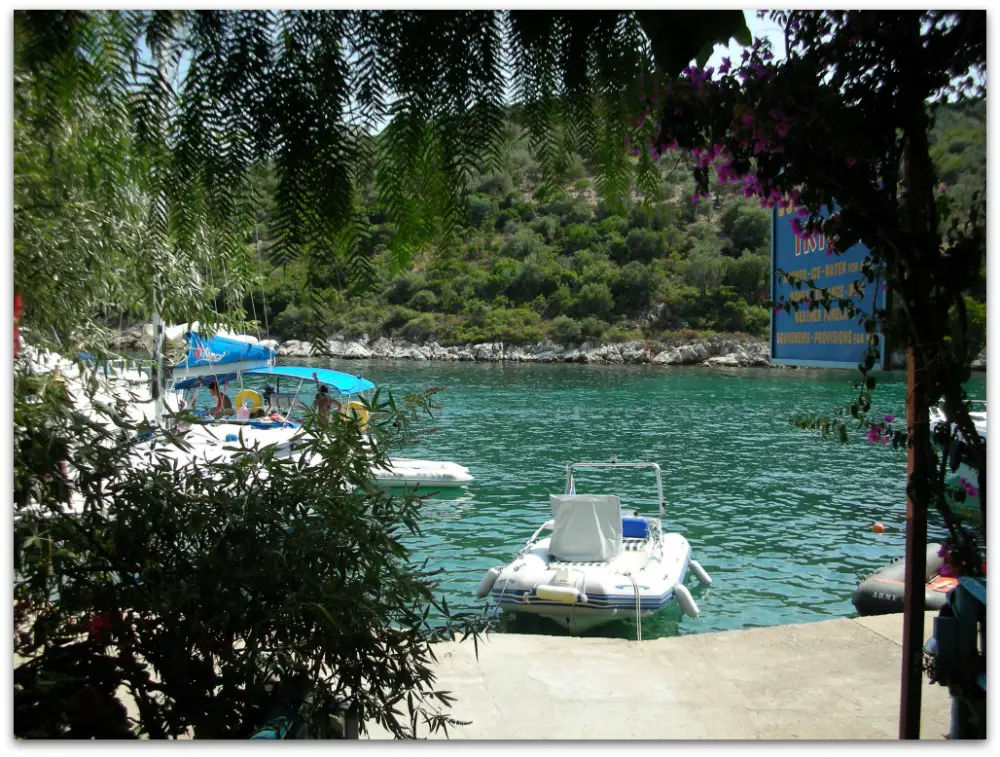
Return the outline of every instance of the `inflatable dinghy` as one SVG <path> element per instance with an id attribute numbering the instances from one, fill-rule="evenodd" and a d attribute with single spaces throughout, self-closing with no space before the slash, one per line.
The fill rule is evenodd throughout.
<path id="1" fill-rule="evenodd" d="M 492 597 L 496 606 L 508 613 L 541 615 L 575 633 L 621 618 L 635 618 L 641 641 L 641 620 L 675 603 L 693 620 L 699 616 L 699 608 L 684 582 L 689 570 L 703 585 L 711 585 L 711 577 L 691 555 L 689 542 L 680 534 L 662 532 L 663 501 L 661 471 L 656 463 L 587 462 L 568 465 L 565 495 L 549 495 L 554 518 L 541 525 L 508 565 L 490 568 L 475 593 L 478 598 Z M 658 516 L 625 515 L 618 495 L 577 495 L 573 473 L 578 468 L 596 469 L 619 468 L 648 468 L 656 472 Z M 549 537 L 541 538 L 542 531 L 551 531 Z"/>
<path id="2" fill-rule="evenodd" d="M 905 583 L 905 559 L 897 559 L 891 564 L 879 569 L 864 579 L 860 581 L 852 601 L 860 616 L 902 613 Z M 927 546 L 926 560 L 925 609 L 929 611 L 937 611 L 946 603 L 947 593 L 959 583 L 956 578 L 937 575 L 943 564 L 943 558 L 938 555 L 940 544 L 932 543 Z"/>

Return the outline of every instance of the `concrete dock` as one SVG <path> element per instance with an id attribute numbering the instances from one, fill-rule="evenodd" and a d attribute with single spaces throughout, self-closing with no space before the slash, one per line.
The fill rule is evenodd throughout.
<path id="1" fill-rule="evenodd" d="M 471 641 L 437 645 L 437 689 L 450 691 L 455 698 L 450 715 L 472 724 L 448 729 L 450 738 L 487 740 L 666 739 L 864 740 L 898 738 L 903 615 L 899 614 L 695 635 L 644 641 L 533 635 L 493 634 L 479 648 L 478 662 Z M 928 683 L 924 675 L 921 733 L 923 739 L 942 739 L 950 728 L 950 701 L 946 688 Z M 370 723 L 367 739 L 389 738 L 383 730 Z M 932 636 L 934 612 L 925 617 L 925 638 Z"/>

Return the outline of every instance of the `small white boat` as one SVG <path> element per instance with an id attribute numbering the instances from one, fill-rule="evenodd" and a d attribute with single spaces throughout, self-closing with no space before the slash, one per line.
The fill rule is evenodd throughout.
<path id="1" fill-rule="evenodd" d="M 702 584 L 711 585 L 711 577 L 692 557 L 689 543 L 680 533 L 662 533 L 663 498 L 661 468 L 655 463 L 620 463 L 613 461 L 609 463 L 593 462 L 574 463 L 567 466 L 566 494 L 549 496 L 554 518 L 541 525 L 507 566 L 491 568 L 478 586 L 477 597 L 483 598 L 491 594 L 495 604 L 506 612 L 535 614 L 549 618 L 574 633 L 620 618 L 635 617 L 641 640 L 641 621 L 675 601 L 688 616 L 698 618 L 699 610 L 684 582 L 689 569 Z M 574 471 L 580 469 L 610 469 L 651 469 L 656 477 L 659 512 L 657 518 L 623 514 L 619 496 L 576 493 Z M 542 531 L 550 531 L 550 535 L 541 539 Z"/>
<path id="2" fill-rule="evenodd" d="M 393 457 L 385 468 L 377 467 L 372 470 L 377 485 L 387 488 L 397 487 L 414 489 L 447 488 L 461 487 L 474 480 L 467 467 L 452 462 Z"/>

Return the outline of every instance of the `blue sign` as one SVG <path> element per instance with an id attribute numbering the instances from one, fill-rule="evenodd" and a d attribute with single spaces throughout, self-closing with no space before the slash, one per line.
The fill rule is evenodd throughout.
<path id="1" fill-rule="evenodd" d="M 870 313 L 877 297 L 878 308 L 885 308 L 886 295 L 883 286 L 868 282 L 862 270 L 863 261 L 871 254 L 866 246 L 859 244 L 840 254 L 830 252 L 824 234 L 818 234 L 810 238 L 797 238 L 792 229 L 792 221 L 798 217 L 794 211 L 776 208 L 772 216 L 772 254 L 771 289 L 773 302 L 820 300 L 819 288 L 829 289 L 831 299 L 851 299 L 863 313 Z M 833 302 L 828 312 L 823 306 L 810 310 L 804 304 L 788 313 L 781 309 L 771 314 L 771 363 L 836 368 L 856 368 L 866 353 L 868 342 L 861 315 L 850 316 Z M 779 269 L 799 280 L 813 280 L 816 290 L 803 284 L 800 290 L 777 273 Z M 883 339 L 879 346 L 881 357 L 876 367 L 885 367 L 887 351 Z M 861 281 L 863 297 L 854 286 Z M 825 208 L 822 216 L 830 217 Z"/>

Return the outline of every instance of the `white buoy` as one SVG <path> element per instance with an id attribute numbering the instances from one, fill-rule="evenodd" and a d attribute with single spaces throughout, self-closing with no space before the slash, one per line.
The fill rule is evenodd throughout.
<path id="1" fill-rule="evenodd" d="M 691 559 L 689 562 L 689 566 L 692 572 L 701 584 L 711 586 L 712 584 L 712 579 L 698 561 Z"/>
<path id="2" fill-rule="evenodd" d="M 696 620 L 699 616 L 699 610 L 691 594 L 687 588 L 678 583 L 673 586 L 674 597 L 686 615 Z"/>
<path id="3" fill-rule="evenodd" d="M 475 595 L 479 599 L 486 597 L 492 589 L 497 579 L 501 573 L 502 569 L 498 567 L 492 567 L 487 572 L 479 584 Z"/>

